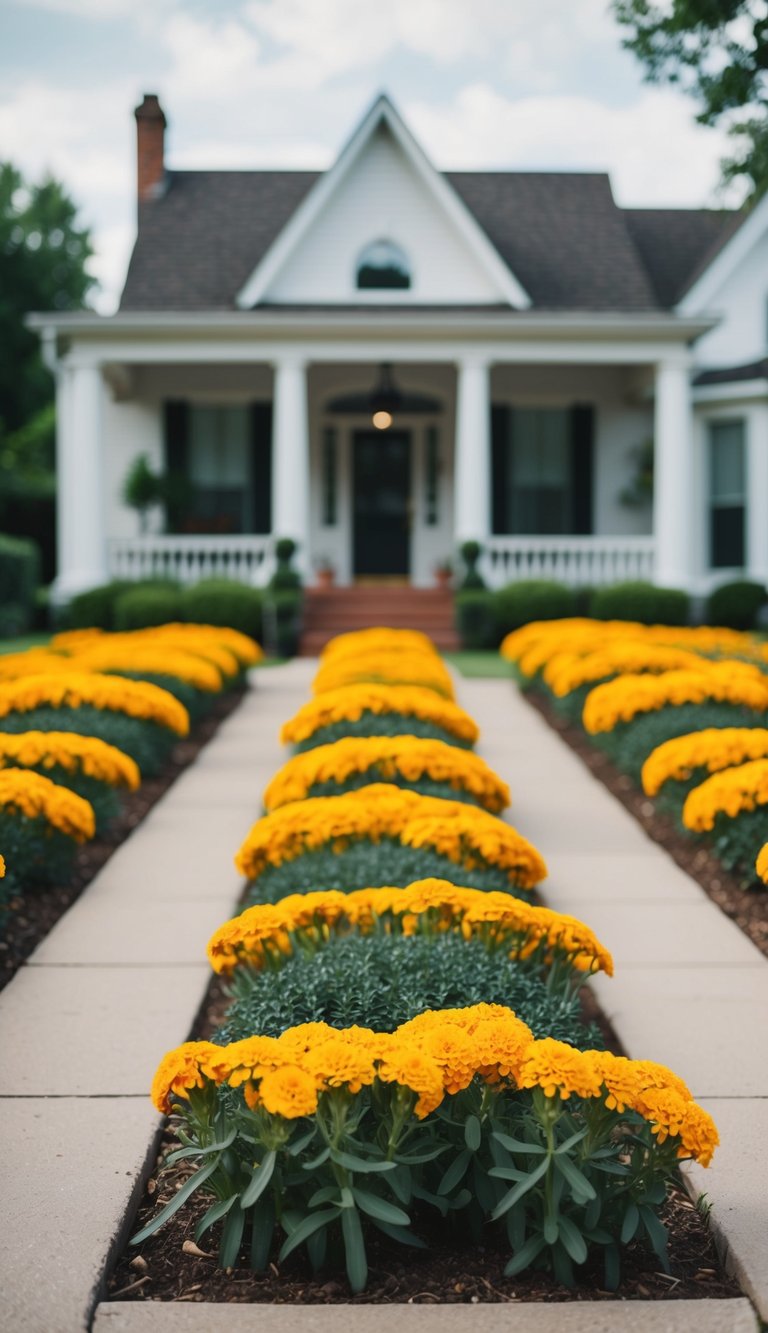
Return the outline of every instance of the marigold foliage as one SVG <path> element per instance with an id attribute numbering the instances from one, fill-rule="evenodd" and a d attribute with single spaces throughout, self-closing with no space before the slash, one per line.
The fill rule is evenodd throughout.
<path id="1" fill-rule="evenodd" d="M 85 842 L 93 837 L 95 829 L 94 813 L 90 803 L 66 787 L 55 783 L 43 775 L 22 768 L 5 768 L 0 771 L 0 811 L 31 819 L 42 818 L 53 828 L 79 843 Z"/>
<path id="2" fill-rule="evenodd" d="M 343 784 L 355 775 L 369 774 L 373 782 L 416 783 L 424 779 L 445 783 L 466 793 L 486 809 L 497 814 L 510 803 L 509 788 L 479 755 L 438 740 L 403 735 L 392 737 L 348 737 L 293 756 L 277 773 L 264 792 L 264 804 L 268 812 L 287 804 L 306 799 L 315 787 L 327 783 Z"/>
<path id="3" fill-rule="evenodd" d="M 466 804 L 423 795 L 386 784 L 374 784 L 340 796 L 314 798 L 285 805 L 257 822 L 245 840 L 236 858 L 237 869 L 249 879 L 255 879 L 266 866 L 278 866 L 314 849 L 327 845 L 341 852 L 352 840 L 365 839 L 377 842 L 385 836 L 409 846 L 433 848 L 458 865 L 470 869 L 487 864 L 502 869 L 522 887 L 532 887 L 546 877 L 546 864 L 538 851 L 511 826 L 480 809 Z"/>
<path id="4" fill-rule="evenodd" d="M 349 685 L 367 682 L 414 685 L 431 690 L 450 700 L 454 700 L 454 688 L 450 672 L 435 652 L 374 651 L 322 663 L 313 681 L 313 694 L 317 695 Z"/>
<path id="5" fill-rule="evenodd" d="M 735 818 L 741 813 L 768 804 L 768 759 L 762 758 L 716 773 L 688 794 L 683 807 L 682 820 L 685 827 L 693 831 L 702 832 L 712 830 L 718 815 Z"/>
<path id="6" fill-rule="evenodd" d="M 763 846 L 758 854 L 755 865 L 756 872 L 759 879 L 768 885 L 768 841 Z"/>
<path id="7" fill-rule="evenodd" d="M 121 712 L 131 717 L 155 722 L 181 736 L 188 734 L 189 720 L 187 711 L 168 691 L 147 682 L 134 681 L 112 676 L 72 671 L 58 675 L 34 675 L 0 685 L 0 718 L 11 712 L 27 712 L 42 706 L 77 708 L 82 705 L 89 705 L 101 710 Z"/>
<path id="8" fill-rule="evenodd" d="M 676 737 L 658 746 L 651 752 L 642 769 L 642 783 L 645 793 L 653 798 L 667 781 L 687 781 L 697 768 L 706 768 L 711 774 L 752 759 L 768 756 L 768 729 L 755 727 L 714 727 Z"/>
<path id="9" fill-rule="evenodd" d="M 360 683 L 325 692 L 304 705 L 281 729 L 281 741 L 285 744 L 298 744 L 314 735 L 320 729 L 341 721 L 357 721 L 366 713 L 399 715 L 405 717 L 416 717 L 440 727 L 465 742 L 475 743 L 479 733 L 476 723 L 462 708 L 432 691 L 415 686 L 392 684 Z"/>
<path id="10" fill-rule="evenodd" d="M 413 883 L 405 889 L 392 888 L 364 889 L 345 894 L 335 891 L 290 895 L 274 905 L 255 905 L 218 928 L 208 943 L 208 957 L 215 972 L 228 974 L 240 963 L 257 969 L 276 964 L 299 948 L 322 947 L 333 934 L 384 932 L 401 934 L 456 932 L 466 939 L 481 938 L 489 948 L 504 948 L 510 956 L 525 959 L 541 951 L 550 962 L 553 952 L 570 959 L 573 967 L 582 972 L 613 971 L 611 956 L 588 927 L 573 917 L 524 902 L 508 894 L 459 887 L 444 880 L 430 879 Z"/>
<path id="11" fill-rule="evenodd" d="M 139 767 L 132 758 L 116 747 L 96 737 L 70 732 L 51 732 L 31 731 L 21 733 L 0 733 L 0 769 L 9 767 L 32 768 L 60 768 L 70 773 L 79 774 L 103 782 L 112 787 L 124 787 L 136 791 L 140 784 Z"/>
<path id="12" fill-rule="evenodd" d="M 724 702 L 757 710 L 768 710 L 768 678 L 752 665 L 735 661 L 727 661 L 699 670 L 677 670 L 665 672 L 657 676 L 636 674 L 625 675 L 595 687 L 588 695 L 583 709 L 583 723 L 587 732 L 593 734 L 612 730 L 620 722 L 629 722 L 640 713 L 654 711 L 668 705 L 679 706 L 686 703 Z"/>

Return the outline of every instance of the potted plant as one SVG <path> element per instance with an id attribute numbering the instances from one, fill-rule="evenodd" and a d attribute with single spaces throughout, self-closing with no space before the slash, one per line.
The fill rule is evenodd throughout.
<path id="1" fill-rule="evenodd" d="M 453 568 L 449 559 L 445 558 L 439 561 L 435 564 L 433 572 L 437 586 L 441 588 L 449 588 L 453 575 Z"/>
<path id="2" fill-rule="evenodd" d="M 333 586 L 335 582 L 335 567 L 328 557 L 322 556 L 315 561 L 316 580 L 319 587 L 328 588 Z"/>

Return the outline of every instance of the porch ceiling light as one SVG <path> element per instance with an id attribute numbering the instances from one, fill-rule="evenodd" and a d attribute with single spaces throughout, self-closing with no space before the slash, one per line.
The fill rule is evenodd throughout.
<path id="1" fill-rule="evenodd" d="M 379 380 L 370 393 L 370 406 L 372 423 L 377 430 L 386 430 L 392 425 L 395 412 L 401 407 L 402 397 L 395 385 L 392 376 L 391 363 L 382 363 L 380 369 Z"/>

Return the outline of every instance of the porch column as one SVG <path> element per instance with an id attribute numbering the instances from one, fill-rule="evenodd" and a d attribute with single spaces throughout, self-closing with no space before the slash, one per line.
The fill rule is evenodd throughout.
<path id="1" fill-rule="evenodd" d="M 56 410 L 57 505 L 57 575 L 52 592 L 55 604 L 65 603 L 78 593 L 105 582 L 108 577 L 105 516 L 104 469 L 102 430 L 102 397 L 104 390 L 99 364 L 63 362 L 57 371 Z"/>
<path id="2" fill-rule="evenodd" d="M 747 437 L 746 539 L 746 560 L 748 577 L 768 585 L 768 523 L 765 518 L 768 507 L 768 406 L 762 404 L 750 412 L 746 420 Z"/>
<path id="3" fill-rule="evenodd" d="M 469 356 L 462 359 L 457 368 L 456 435 L 454 481 L 454 540 L 458 545 L 470 539 L 485 543 L 490 532 L 491 493 L 490 424 L 490 365 L 484 358 Z"/>
<path id="4" fill-rule="evenodd" d="M 688 361 L 682 357 L 659 362 L 656 367 L 655 387 L 654 460 L 654 492 L 653 521 L 655 544 L 655 580 L 660 586 L 692 588 L 694 575 L 694 519 L 693 508 L 695 503 L 693 433 Z"/>
<path id="5" fill-rule="evenodd" d="M 272 496 L 272 532 L 276 538 L 291 537 L 298 545 L 296 564 L 305 577 L 309 571 L 308 545 L 309 535 L 309 475 L 310 469 L 307 400 L 306 365 L 299 357 L 286 355 L 275 361 L 274 378 Z"/>

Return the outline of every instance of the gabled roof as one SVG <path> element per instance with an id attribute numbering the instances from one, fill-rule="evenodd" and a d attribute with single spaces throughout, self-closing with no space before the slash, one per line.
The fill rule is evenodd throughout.
<path id="1" fill-rule="evenodd" d="M 526 293 L 534 310 L 637 313 L 672 308 L 700 271 L 721 251 L 742 223 L 744 213 L 697 210 L 622 210 L 616 205 L 605 173 L 524 172 L 452 172 L 434 173 L 484 237 L 498 262 Z M 140 206 L 139 229 L 120 306 L 123 311 L 205 311 L 237 309 L 237 297 L 323 178 L 318 172 L 278 171 L 170 171 L 164 195 Z"/>
<path id="2" fill-rule="evenodd" d="M 516 308 L 529 308 L 530 297 L 516 277 L 513 268 L 502 261 L 485 233 L 447 181 L 431 164 L 388 97 L 382 93 L 376 99 L 330 169 L 314 183 L 288 222 L 258 262 L 248 280 L 237 295 L 237 305 L 245 309 L 251 308 L 264 299 L 274 278 L 283 270 L 297 248 L 360 159 L 379 130 L 386 129 L 416 173 L 426 191 L 431 194 L 445 216 L 498 292 L 498 298 Z"/>
<path id="3" fill-rule="evenodd" d="M 742 212 L 740 225 L 733 227 L 723 241 L 692 276 L 678 305 L 679 314 L 687 315 L 698 314 L 710 307 L 717 297 L 718 292 L 743 260 L 768 230 L 768 195 L 763 195 L 751 210 Z"/>

